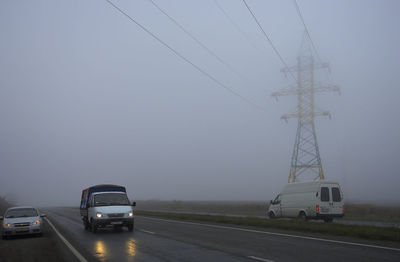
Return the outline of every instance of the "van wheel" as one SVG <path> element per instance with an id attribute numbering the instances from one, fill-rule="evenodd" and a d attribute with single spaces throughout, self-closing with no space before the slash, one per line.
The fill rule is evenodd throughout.
<path id="1" fill-rule="evenodd" d="M 90 224 L 90 226 L 91 232 L 96 233 L 97 231 L 97 226 L 93 220 L 92 220 Z"/>
<path id="2" fill-rule="evenodd" d="M 270 219 L 274 219 L 275 218 L 275 214 L 271 211 L 270 213 L 269 211 L 268 218 Z"/>
<path id="3" fill-rule="evenodd" d="M 128 227 L 128 231 L 131 232 L 132 232 L 134 228 L 134 224 L 132 224 L 134 223 L 130 224 L 126 227 Z"/>
<path id="4" fill-rule="evenodd" d="M 307 217 L 304 211 L 301 211 L 299 214 L 299 219 L 303 221 L 307 221 Z"/>

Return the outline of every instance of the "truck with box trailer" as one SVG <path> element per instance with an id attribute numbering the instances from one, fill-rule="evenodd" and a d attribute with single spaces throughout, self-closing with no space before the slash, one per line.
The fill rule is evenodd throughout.
<path id="1" fill-rule="evenodd" d="M 134 223 L 133 206 L 137 206 L 135 202 L 131 204 L 128 198 L 125 187 L 116 185 L 106 184 L 97 185 L 87 188 L 82 191 L 80 207 L 80 212 L 85 229 L 90 230 L 95 234 L 99 228 L 112 227 L 116 228 L 121 227 L 127 227 L 129 231 L 133 231 L 134 227 Z"/>

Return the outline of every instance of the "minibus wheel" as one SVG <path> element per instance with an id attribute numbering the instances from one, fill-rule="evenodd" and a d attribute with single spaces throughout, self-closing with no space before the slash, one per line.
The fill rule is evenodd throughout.
<path id="1" fill-rule="evenodd" d="M 85 219 L 83 223 L 84 223 L 84 228 L 85 230 L 89 230 L 90 229 L 90 225 L 87 219 Z"/>
<path id="2" fill-rule="evenodd" d="M 90 225 L 91 226 L 90 230 L 91 228 L 91 232 L 96 233 L 97 231 L 97 226 L 95 222 L 94 222 L 92 218 Z"/>

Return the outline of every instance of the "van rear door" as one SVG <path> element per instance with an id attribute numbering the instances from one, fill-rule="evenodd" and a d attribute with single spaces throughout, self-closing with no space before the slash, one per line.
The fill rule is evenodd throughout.
<path id="1" fill-rule="evenodd" d="M 332 198 L 331 207 L 331 214 L 342 214 L 343 212 L 342 207 L 343 209 L 343 199 L 340 188 L 338 184 L 332 184 L 331 187 L 331 194 Z"/>
<path id="2" fill-rule="evenodd" d="M 330 212 L 330 207 L 331 199 L 330 188 L 328 184 L 322 184 L 320 190 L 320 198 L 319 213 L 322 214 L 329 214 Z"/>
<path id="3" fill-rule="evenodd" d="M 321 197 L 320 214 L 327 214 L 325 215 L 334 214 L 342 214 L 342 207 L 343 205 L 342 200 L 342 196 L 340 188 L 338 184 L 322 184 L 321 187 L 321 192 L 320 190 Z"/>

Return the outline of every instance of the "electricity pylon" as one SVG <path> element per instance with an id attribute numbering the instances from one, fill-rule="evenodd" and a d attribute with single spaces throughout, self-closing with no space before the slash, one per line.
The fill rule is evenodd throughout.
<path id="1" fill-rule="evenodd" d="M 298 177 L 301 175 L 310 177 L 314 180 L 323 180 L 324 176 L 315 128 L 314 118 L 317 116 L 330 116 L 329 111 L 320 110 L 316 110 L 314 100 L 315 93 L 320 92 L 334 91 L 340 93 L 340 88 L 335 85 L 324 84 L 314 81 L 314 69 L 330 68 L 327 63 L 315 63 L 311 51 L 308 35 L 304 34 L 302 46 L 300 53 L 297 59 L 297 65 L 292 67 L 280 69 L 285 75 L 289 73 L 293 75 L 297 72 L 297 85 L 282 89 L 276 92 L 272 93 L 273 97 L 288 95 L 297 95 L 297 109 L 295 112 L 282 115 L 281 119 L 298 118 L 298 123 L 295 142 L 291 160 L 291 166 L 288 181 L 290 183 L 299 181 Z"/>

